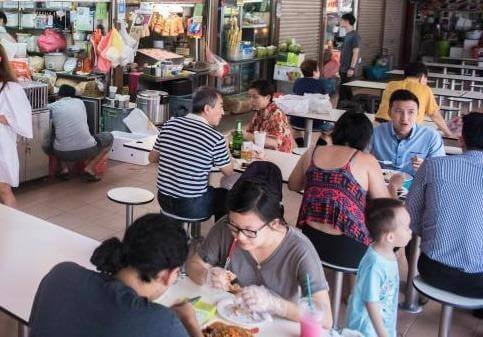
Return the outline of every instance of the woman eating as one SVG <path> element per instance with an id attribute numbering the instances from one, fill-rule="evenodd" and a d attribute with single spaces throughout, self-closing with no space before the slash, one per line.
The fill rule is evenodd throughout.
<path id="1" fill-rule="evenodd" d="M 30 103 L 22 87 L 18 83 L 15 75 L 9 65 L 9 61 L 4 48 L 0 43 L 0 202 L 11 207 L 16 207 L 16 200 L 11 188 L 19 186 L 19 162 L 17 148 L 17 136 L 28 138 L 33 138 L 32 127 L 32 112 Z"/>
<path id="2" fill-rule="evenodd" d="M 267 133 L 265 147 L 284 152 L 291 152 L 293 148 L 294 142 L 287 116 L 273 103 L 273 96 L 275 92 L 274 86 L 269 82 L 265 80 L 258 80 L 251 83 L 249 87 L 248 94 L 251 106 L 255 113 L 245 132 L 244 139 L 254 141 L 254 131 L 261 131 Z"/>
<path id="3" fill-rule="evenodd" d="M 295 191 L 304 191 L 302 203 L 297 221 L 297 225 L 315 246 L 321 259 L 332 264 L 352 268 L 357 268 L 371 240 L 364 218 L 367 197 L 376 198 L 396 197 L 398 188 L 403 184 L 400 175 L 395 175 L 388 187 L 386 187 L 381 169 L 376 159 L 370 154 L 364 152 L 371 138 L 373 130 L 372 124 L 364 114 L 348 111 L 336 122 L 332 135 L 332 146 L 318 146 L 306 152 L 299 161 L 289 179 L 289 189 Z"/>
<path id="4" fill-rule="evenodd" d="M 228 215 L 218 221 L 208 234 L 199 251 L 188 260 L 187 271 L 190 278 L 198 284 L 207 284 L 212 287 L 235 292 L 247 309 L 253 312 L 274 314 L 295 321 L 299 320 L 297 302 L 301 288 L 303 296 L 307 296 L 307 278 L 309 278 L 314 301 L 324 306 L 326 310 L 323 324 L 325 328 L 331 328 L 332 320 L 327 284 L 317 253 L 308 239 L 295 229 L 287 226 L 283 219 L 282 208 L 280 204 L 282 185 L 277 186 L 278 193 L 271 193 L 269 187 L 259 182 L 245 180 L 237 182 L 227 197 Z"/>

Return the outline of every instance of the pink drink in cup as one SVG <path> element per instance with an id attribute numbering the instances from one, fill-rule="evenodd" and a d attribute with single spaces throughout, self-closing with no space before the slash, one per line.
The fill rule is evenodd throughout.
<path id="1" fill-rule="evenodd" d="M 299 303 L 300 323 L 300 337 L 320 337 L 325 336 L 325 331 L 322 326 L 323 316 L 324 313 L 322 308 L 313 301 L 311 307 L 307 298 L 302 298 Z"/>

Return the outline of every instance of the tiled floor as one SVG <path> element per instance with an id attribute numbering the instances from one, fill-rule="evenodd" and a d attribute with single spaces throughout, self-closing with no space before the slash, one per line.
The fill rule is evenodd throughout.
<path id="1" fill-rule="evenodd" d="M 152 165 L 145 167 L 110 161 L 109 170 L 101 182 L 90 184 L 84 184 L 77 176 L 66 182 L 55 180 L 44 180 L 26 184 L 16 191 L 19 208 L 24 211 L 97 240 L 102 240 L 114 235 L 121 236 L 123 232 L 125 223 L 125 210 L 123 206 L 113 203 L 107 199 L 106 193 L 110 188 L 122 186 L 133 186 L 145 188 L 155 192 L 154 180 L 156 171 L 156 166 Z M 431 300 L 425 307 L 423 312 L 416 315 L 405 313 L 400 311 L 398 317 L 398 331 L 400 336 L 423 337 L 437 337 L 440 306 Z M 452 329 L 452 336 L 459 337 L 483 337 L 483 320 L 477 320 L 468 312 L 457 310 L 454 315 Z M 288 191 L 285 186 L 284 199 L 287 220 L 291 225 L 295 222 L 301 199 L 299 195 Z M 4 315 L 0 313 L 0 337 L 15 337 L 15 324 Z M 158 203 L 154 201 L 148 205 L 135 207 L 135 216 L 137 217 L 148 212 L 159 212 Z M 405 279 L 407 266 L 404 257 L 400 257 L 401 280 Z M 207 231 L 213 222 L 207 222 L 203 227 L 203 232 Z M 328 274 L 329 280 L 332 275 Z"/>

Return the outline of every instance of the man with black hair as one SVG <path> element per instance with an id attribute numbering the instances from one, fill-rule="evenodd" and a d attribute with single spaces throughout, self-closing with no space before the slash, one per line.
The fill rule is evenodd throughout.
<path id="1" fill-rule="evenodd" d="M 87 161 L 84 170 L 83 178 L 89 182 L 99 181 L 100 177 L 96 175 L 95 168 L 99 162 L 103 159 L 110 150 L 113 142 L 113 135 L 109 132 L 103 132 L 94 136 L 90 134 L 87 118 L 87 114 L 84 102 L 80 99 L 75 97 L 76 92 L 74 87 L 67 85 L 61 85 L 59 89 L 59 97 L 61 98 L 48 106 L 51 112 L 51 132 L 47 137 L 47 141 L 43 147 L 45 152 L 56 156 L 60 161 L 60 169 L 57 173 L 58 177 L 64 180 L 69 178 L 69 169 L 65 162 Z"/>
<path id="2" fill-rule="evenodd" d="M 371 150 L 375 157 L 380 161 L 390 162 L 393 164 L 383 165 L 390 169 L 395 169 L 403 171 L 413 176 L 424 161 L 429 158 L 445 155 L 443 140 L 436 130 L 426 126 L 416 124 L 416 118 L 419 105 L 419 100 L 414 94 L 407 90 L 397 90 L 391 94 L 389 105 L 391 122 L 380 124 L 375 130 L 371 142 Z"/>
<path id="3" fill-rule="evenodd" d="M 354 30 L 354 26 L 356 19 L 353 14 L 347 13 L 342 16 L 340 22 L 341 28 L 345 30 L 346 34 L 344 40 L 342 48 L 340 69 L 341 83 L 339 94 L 339 100 L 351 100 L 352 96 L 351 88 L 341 85 L 353 80 L 356 70 L 357 65 L 359 60 L 361 39 L 360 35 Z"/>
<path id="4" fill-rule="evenodd" d="M 219 167 L 222 173 L 226 176 L 233 174 L 233 167 L 226 142 L 225 137 L 214 129 L 220 122 L 224 113 L 222 96 L 216 89 L 207 87 L 199 87 L 193 95 L 193 112 L 183 117 L 172 118 L 162 126 L 152 151 L 149 156 L 149 160 L 154 163 L 158 163 L 157 185 L 158 189 L 158 201 L 163 210 L 176 216 L 193 219 L 199 219 L 206 218 L 214 214 L 220 214 L 225 212 L 223 207 L 226 190 L 208 186 L 208 176 L 213 166 Z"/>
<path id="5" fill-rule="evenodd" d="M 388 83 L 384 91 L 378 111 L 376 115 L 376 119 L 382 121 L 386 121 L 390 120 L 389 112 L 390 110 L 389 101 L 393 92 L 397 90 L 403 89 L 411 91 L 419 100 L 419 107 L 415 123 L 422 124 L 426 116 L 429 116 L 443 133 L 446 137 L 454 137 L 447 125 L 439 110 L 439 108 L 431 88 L 427 85 L 428 71 L 427 67 L 423 63 L 417 62 L 407 64 L 404 70 L 404 79 L 400 81 L 392 81 Z"/>
<path id="6" fill-rule="evenodd" d="M 464 296 L 483 298 L 483 167 L 483 113 L 474 112 L 464 116 L 461 143 L 464 151 L 462 155 L 457 155 L 430 159 L 425 161 L 417 173 L 407 198 L 406 206 L 411 216 L 411 227 L 414 233 L 421 237 L 421 255 L 418 262 L 418 269 L 422 278 L 433 286 Z"/>
<path id="7" fill-rule="evenodd" d="M 6 31 L 5 27 L 7 23 L 7 18 L 4 12 L 2 11 L 0 11 L 0 43 L 1 45 L 1 40 L 4 39 L 10 42 L 14 43 L 16 42 L 14 38 Z"/>

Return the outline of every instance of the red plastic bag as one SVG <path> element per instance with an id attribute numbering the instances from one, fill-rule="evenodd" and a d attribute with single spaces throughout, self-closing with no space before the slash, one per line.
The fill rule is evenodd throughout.
<path id="1" fill-rule="evenodd" d="M 48 53 L 65 50 L 67 43 L 65 37 L 61 33 L 56 31 L 52 29 L 46 29 L 39 37 L 37 42 L 40 51 L 44 53 Z"/>
<path id="2" fill-rule="evenodd" d="M 222 58 L 219 56 L 215 54 L 207 47 L 206 50 L 206 57 L 207 61 L 210 65 L 211 70 L 210 74 L 219 78 L 223 78 L 229 74 L 231 69 L 230 65 Z"/>

